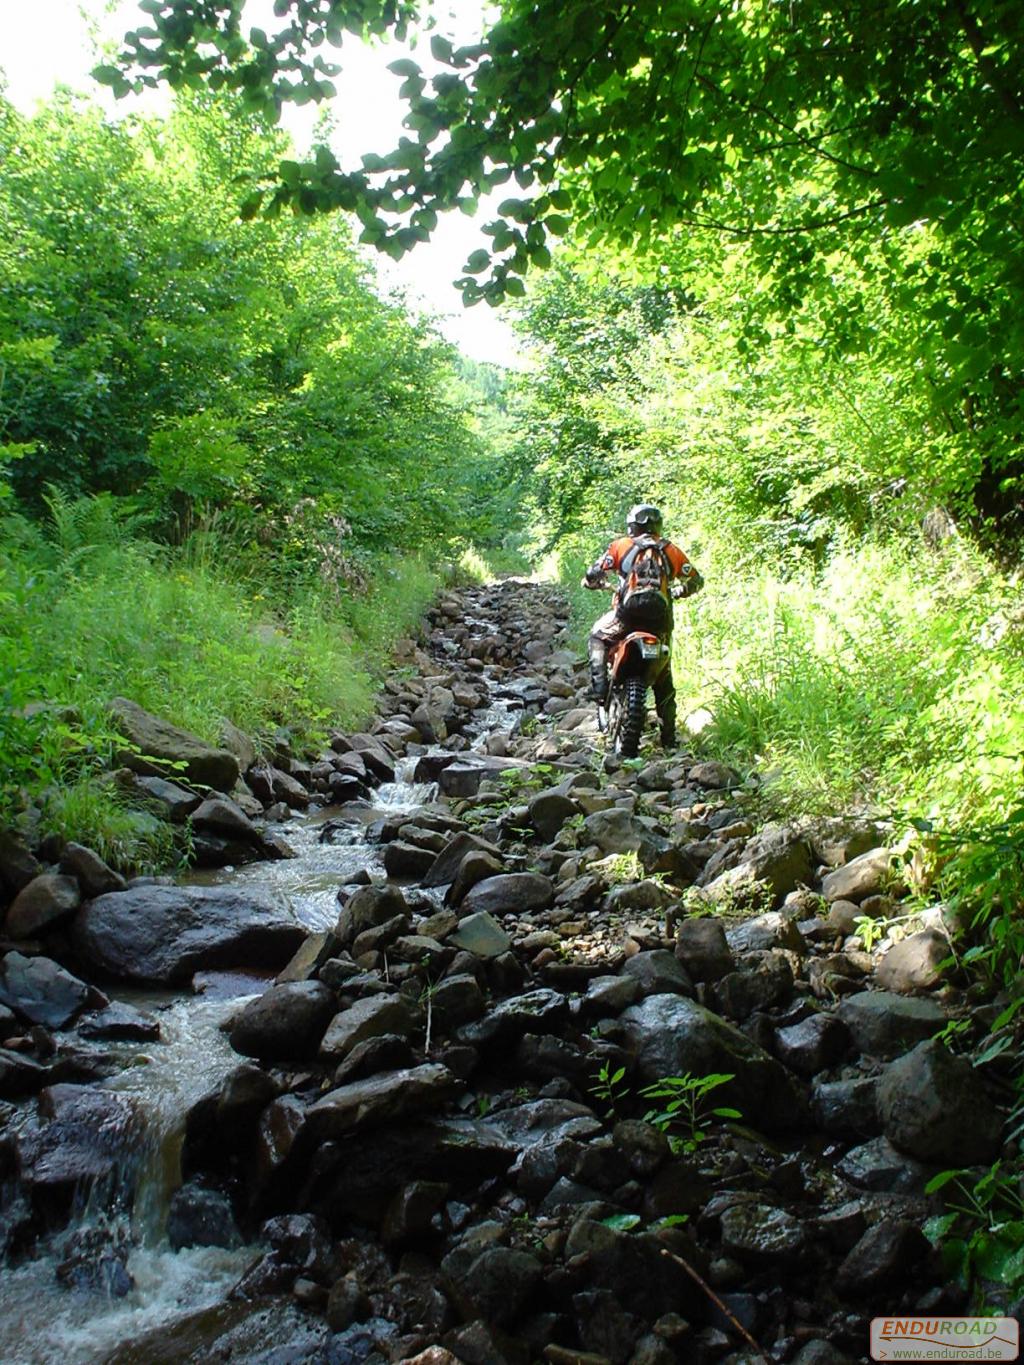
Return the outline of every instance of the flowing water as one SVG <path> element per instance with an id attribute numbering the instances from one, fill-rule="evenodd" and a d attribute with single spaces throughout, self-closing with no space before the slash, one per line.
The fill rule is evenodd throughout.
<path id="1" fill-rule="evenodd" d="M 134 1198 L 112 1201 L 108 1190 L 85 1191 L 82 1206 L 69 1226 L 39 1245 L 33 1259 L 4 1272 L 0 1286 L 0 1365 L 93 1365 L 97 1362 L 160 1361 L 162 1355 L 132 1346 L 158 1329 L 188 1320 L 199 1324 L 200 1350 L 203 1326 L 235 1311 L 253 1318 L 253 1311 L 224 1304 L 231 1288 L 259 1252 L 259 1247 L 170 1249 L 165 1234 L 168 1202 L 181 1177 L 179 1160 L 185 1115 L 195 1102 L 213 1089 L 239 1061 L 219 1026 L 247 998 L 263 989 L 266 982 L 241 974 L 208 973 L 196 979 L 202 994 L 187 996 L 122 991 L 118 997 L 157 1014 L 161 1027 L 161 1042 L 117 1045 L 116 1055 L 124 1068 L 104 1085 L 133 1099 L 144 1117 L 144 1139 L 125 1133 L 125 1167 Z M 413 810 L 434 798 L 436 786 L 411 781 L 416 759 L 400 759 L 394 782 L 379 787 L 370 806 L 318 810 L 277 827 L 297 854 L 293 859 L 189 876 L 189 880 L 251 886 L 283 895 L 311 931 L 330 927 L 338 918 L 337 889 L 363 869 L 381 876 L 377 847 L 366 839 L 366 825 L 381 817 Z M 89 1238 L 120 1250 L 133 1286 L 123 1295 L 62 1288 L 55 1273 L 62 1261 Z M 508 729 L 513 702 L 497 701 L 477 713 L 472 748 L 479 751 L 489 735 Z M 185 1359 L 192 1349 L 175 1349 L 173 1359 Z"/>

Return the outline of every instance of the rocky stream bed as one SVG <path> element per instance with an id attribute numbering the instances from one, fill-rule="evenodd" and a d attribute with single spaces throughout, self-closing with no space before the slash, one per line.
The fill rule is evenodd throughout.
<path id="1" fill-rule="evenodd" d="M 750 792 L 727 767 L 679 753 L 606 772 L 581 662 L 563 643 L 567 608 L 555 588 L 513 581 L 446 594 L 397 657 L 368 734 L 335 734 L 323 755 L 296 755 L 284 733 L 268 755 L 230 725 L 214 750 L 120 699 L 112 708 L 128 740 L 119 780 L 163 819 L 190 824 L 196 869 L 184 878 L 123 880 L 87 848 L 0 840 L 0 1356 L 4 1362 L 417 1362 L 421 1365 L 664 1365 L 772 1361 L 824 1365 L 867 1359 L 867 1322 L 879 1313 L 964 1311 L 921 1227 L 941 1207 L 924 1187 L 938 1169 L 989 1162 L 1001 1152 L 1002 1112 L 971 1063 L 935 1037 L 954 1018 L 982 1031 L 981 1010 L 939 967 L 949 954 L 943 907 L 922 910 L 868 954 L 852 931 L 857 917 L 890 918 L 905 888 L 884 827 L 856 817 L 758 827 Z M 696 1099 L 681 1078 L 727 1077 Z"/>

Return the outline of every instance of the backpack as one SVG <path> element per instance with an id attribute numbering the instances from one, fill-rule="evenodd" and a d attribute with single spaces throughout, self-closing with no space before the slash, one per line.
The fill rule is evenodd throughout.
<path id="1" fill-rule="evenodd" d="M 670 632 L 672 624 L 672 611 L 668 585 L 672 577 L 672 567 L 665 550 L 666 542 L 650 536 L 635 538 L 633 546 L 624 555 L 619 568 L 621 583 L 616 611 L 619 618 L 630 630 L 643 630 L 659 636 Z"/>

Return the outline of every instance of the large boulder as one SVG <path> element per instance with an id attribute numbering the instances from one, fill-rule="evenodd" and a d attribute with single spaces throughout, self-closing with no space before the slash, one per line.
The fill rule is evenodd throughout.
<path id="1" fill-rule="evenodd" d="M 501 850 L 496 846 L 468 832 L 459 832 L 437 856 L 421 880 L 421 885 L 426 888 L 432 888 L 449 885 L 454 882 L 464 859 L 472 852 L 485 853 L 497 859 L 501 857 Z"/>
<path id="2" fill-rule="evenodd" d="M 999 1152 L 1003 1119 L 987 1093 L 976 1070 L 965 1059 L 953 1055 L 940 1041 L 932 1039 L 922 1043 L 887 1068 L 878 1085 L 878 1107 L 886 1136 L 895 1147 L 922 1161 L 960 1167 L 991 1162 Z"/>
<path id="3" fill-rule="evenodd" d="M 886 990 L 903 993 L 934 989 L 941 984 L 943 964 L 950 961 L 952 951 L 948 940 L 944 934 L 934 929 L 926 929 L 902 940 L 887 952 L 876 970 L 877 981 Z"/>
<path id="4" fill-rule="evenodd" d="M 190 782 L 211 787 L 224 793 L 232 790 L 240 774 L 238 758 L 228 750 L 212 746 L 196 736 L 148 712 L 131 700 L 119 697 L 110 702 L 110 711 L 118 729 L 129 742 L 129 746 L 118 752 L 117 761 L 137 773 L 160 776 L 172 765 Z"/>
<path id="5" fill-rule="evenodd" d="M 252 967 L 279 970 L 305 939 L 306 931 L 288 907 L 268 895 L 225 886 L 213 887 L 144 885 L 99 897 L 81 907 L 73 923 L 72 939 L 76 952 L 88 967 L 112 978 L 159 983 L 184 982 L 200 969 Z"/>
<path id="6" fill-rule="evenodd" d="M 358 1129 L 406 1118 L 418 1113 L 435 1111 L 462 1089 L 462 1083 L 442 1064 L 426 1063 L 417 1067 L 386 1073 L 345 1085 L 330 1092 L 306 1111 L 305 1129 L 317 1139 L 338 1137 Z"/>
<path id="7" fill-rule="evenodd" d="M 839 1004 L 839 1017 L 849 1030 L 855 1044 L 860 1051 L 881 1058 L 890 1058 L 899 1055 L 932 1036 L 945 1025 L 945 1015 L 933 1001 L 896 995 L 886 991 L 870 991 L 847 997 Z"/>
<path id="8" fill-rule="evenodd" d="M 624 1011 L 620 1018 L 642 1080 L 649 1083 L 672 1077 L 729 1074 L 734 1078 L 713 1093 L 715 1104 L 736 1107 L 749 1125 L 772 1131 L 786 1131 L 798 1126 L 806 1118 L 806 1107 L 785 1068 L 736 1027 L 693 1000 L 678 994 L 653 995 Z"/>
<path id="9" fill-rule="evenodd" d="M 584 829 L 587 840 L 596 844 L 604 854 L 622 854 L 639 850 L 645 831 L 625 807 L 610 807 L 587 816 L 584 822 Z"/>

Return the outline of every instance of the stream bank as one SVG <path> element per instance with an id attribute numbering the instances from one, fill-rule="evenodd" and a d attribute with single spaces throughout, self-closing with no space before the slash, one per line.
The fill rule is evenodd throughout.
<path id="1" fill-rule="evenodd" d="M 122 707 L 137 748 L 182 764 L 190 785 L 128 771 L 172 819 L 188 806 L 200 869 L 181 884 L 112 885 L 80 852 L 55 849 L 54 869 L 7 854 L 4 881 L 22 880 L 6 913 L 0 1008 L 0 1244 L 7 1258 L 4 1360 L 248 1360 L 619 1363 L 790 1361 L 819 1365 L 866 1358 L 867 1321 L 878 1312 L 963 1310 L 921 1228 L 939 1207 L 924 1186 L 942 1166 L 988 1162 L 1000 1152 L 1000 1112 L 967 1060 L 933 1039 L 950 1019 L 973 1020 L 961 991 L 944 978 L 945 912 L 933 906 L 870 955 L 852 932 L 857 917 L 887 919 L 906 888 L 883 826 L 855 818 L 759 828 L 748 793 L 728 768 L 680 753 L 606 772 L 578 658 L 564 646 L 565 604 L 555 589 L 514 581 L 442 596 L 419 641 L 400 650 L 369 734 L 335 736 L 324 755 L 293 755 L 284 736 L 268 762 L 235 733 L 211 759 Z M 75 1347 L 76 1318 L 104 1326 Z M 724 1078 L 699 1095 L 681 1079 Z"/>

